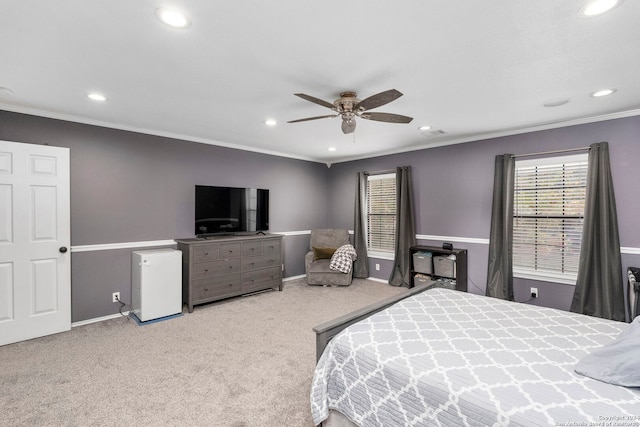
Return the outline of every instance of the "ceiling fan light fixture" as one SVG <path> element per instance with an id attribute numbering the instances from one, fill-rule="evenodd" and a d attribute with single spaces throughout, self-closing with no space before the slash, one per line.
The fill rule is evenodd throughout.
<path id="1" fill-rule="evenodd" d="M 329 146 L 328 151 L 333 152 L 335 152 L 337 150 L 336 147 L 330 147 Z"/>
<path id="2" fill-rule="evenodd" d="M 621 4 L 623 0 L 594 0 L 585 4 L 580 10 L 581 16 L 587 17 L 593 17 L 598 16 L 607 12 L 613 9 Z"/>
<path id="3" fill-rule="evenodd" d="M 277 125 L 277 121 L 274 119 L 266 119 L 264 122 L 265 125 L 272 127 Z"/>
<path id="4" fill-rule="evenodd" d="M 431 126 L 425 125 L 418 127 L 419 132 L 420 131 L 427 131 L 431 129 Z"/>
<path id="5" fill-rule="evenodd" d="M 175 10 L 161 8 L 156 10 L 156 15 L 159 20 L 165 24 L 173 28 L 178 29 L 185 29 L 191 26 L 191 21 L 182 13 Z"/>
<path id="6" fill-rule="evenodd" d="M 356 128 L 356 121 L 352 118 L 343 118 L 341 128 L 344 134 L 348 134 L 354 132 Z"/>

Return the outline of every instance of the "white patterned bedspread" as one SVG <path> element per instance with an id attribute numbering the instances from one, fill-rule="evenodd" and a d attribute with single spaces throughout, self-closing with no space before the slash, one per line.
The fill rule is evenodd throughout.
<path id="1" fill-rule="evenodd" d="M 574 365 L 586 354 L 613 340 L 628 324 L 552 309 L 517 303 L 445 289 L 435 288 L 406 299 L 345 329 L 329 343 L 317 365 L 311 392 L 311 410 L 316 425 L 326 419 L 329 409 L 338 410 L 359 426 L 575 426 L 634 425 L 640 425 L 640 389 L 618 387 L 582 376 L 574 372 Z"/>

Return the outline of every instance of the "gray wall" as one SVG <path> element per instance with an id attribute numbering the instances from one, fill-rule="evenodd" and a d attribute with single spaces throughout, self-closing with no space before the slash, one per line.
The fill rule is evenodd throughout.
<path id="1" fill-rule="evenodd" d="M 277 233 L 327 227 L 353 228 L 355 172 L 392 169 L 401 165 L 412 165 L 418 234 L 488 239 L 489 232 L 494 155 L 504 153 L 519 154 L 587 146 L 594 142 L 609 141 L 618 209 L 622 247 L 640 248 L 640 225 L 636 218 L 640 208 L 640 199 L 637 195 L 640 174 L 637 161 L 640 157 L 640 116 L 589 124 L 336 164 L 329 169 L 323 164 L 308 162 L 148 135 L 0 111 L 0 140 L 69 147 L 71 155 L 71 204 L 72 246 L 163 240 L 192 236 L 194 184 L 205 184 L 269 188 L 271 197 L 271 230 Z M 110 302 L 112 292 L 120 290 L 123 300 L 130 301 L 131 253 L 135 248 L 72 253 L 72 318 L 74 322 L 117 313 L 117 305 Z M 516 300 L 526 300 L 530 286 L 539 287 L 539 304 L 568 310 L 573 286 L 516 279 Z M 466 242 L 453 245 L 469 249 L 469 292 L 482 293 L 486 285 L 487 244 Z M 303 256 L 308 246 L 308 234 L 284 237 L 285 278 L 304 274 Z M 370 259 L 371 276 L 386 280 L 391 272 L 391 260 Z M 640 264 L 640 255 L 623 254 L 623 267 Z M 418 241 L 424 244 L 441 246 L 442 241 Z"/>
<path id="2" fill-rule="evenodd" d="M 626 118 L 441 147 L 332 165 L 329 177 L 329 203 L 333 207 L 330 222 L 335 226 L 352 227 L 356 171 L 372 171 L 392 169 L 398 166 L 412 165 L 417 235 L 423 235 L 489 239 L 494 163 L 495 155 L 504 153 L 523 154 L 588 146 L 594 142 L 609 141 L 622 247 L 640 248 L 640 223 L 637 218 L 640 211 L 640 199 L 638 193 L 640 175 L 640 117 Z M 537 304 L 568 310 L 573 293 L 573 286 L 554 283 L 517 279 L 514 282 L 516 300 L 527 300 L 530 286 L 538 287 L 540 295 Z M 461 242 L 453 245 L 469 250 L 469 292 L 483 293 L 486 287 L 488 244 Z M 370 268 L 371 276 L 388 280 L 391 262 L 384 260 L 372 260 L 370 264 L 381 263 L 381 271 Z M 640 265 L 640 254 L 622 254 L 623 270 L 632 265 Z M 442 241 L 424 241 L 418 243 L 440 246 Z"/>
<path id="3" fill-rule="evenodd" d="M 326 186 L 329 170 L 322 164 L 148 135 L 0 111 L 0 139 L 11 141 L 66 147 L 70 148 L 71 166 L 71 246 L 167 240 L 193 236 L 194 188 L 195 184 L 267 188 L 270 192 L 270 227 L 272 232 L 285 232 L 327 227 L 329 218 Z M 72 321 L 76 322 L 117 313 L 118 305 L 111 302 L 111 292 L 120 291 L 123 301 L 130 301 L 131 281 L 131 253 L 135 248 L 72 253 Z M 304 274 L 303 256 L 308 245 L 309 235 L 284 237 L 285 277 Z"/>

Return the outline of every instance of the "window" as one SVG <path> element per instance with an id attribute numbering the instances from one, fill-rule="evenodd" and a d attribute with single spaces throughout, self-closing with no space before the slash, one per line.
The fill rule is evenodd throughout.
<path id="1" fill-rule="evenodd" d="M 396 216 L 396 173 L 385 174 L 369 175 L 367 179 L 366 205 L 367 219 L 367 246 L 369 251 L 378 252 L 395 252 Z"/>
<path id="2" fill-rule="evenodd" d="M 515 275 L 521 277 L 558 279 L 567 283 L 575 283 L 579 259 L 584 217 L 588 156 L 584 154 L 540 159 L 516 161 L 514 195 L 513 264 Z"/>

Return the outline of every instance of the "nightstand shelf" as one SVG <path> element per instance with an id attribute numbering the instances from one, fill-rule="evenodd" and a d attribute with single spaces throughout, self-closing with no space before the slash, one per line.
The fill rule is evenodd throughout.
<path id="1" fill-rule="evenodd" d="M 467 250 L 454 248 L 450 250 L 432 246 L 417 245 L 410 247 L 411 267 L 411 287 L 434 280 L 437 283 L 433 286 L 449 288 L 465 292 L 467 291 Z M 426 253 L 431 255 L 422 255 Z"/>

